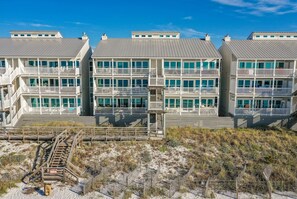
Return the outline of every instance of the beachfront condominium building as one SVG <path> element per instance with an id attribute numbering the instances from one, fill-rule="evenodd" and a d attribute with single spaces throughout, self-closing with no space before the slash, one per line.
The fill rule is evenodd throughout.
<path id="1" fill-rule="evenodd" d="M 14 126 L 22 114 L 64 114 L 83 115 L 88 114 L 89 99 L 88 94 L 89 60 L 91 53 L 88 37 L 84 35 L 80 38 L 63 38 L 59 31 L 11 31 L 11 38 L 0 38 L 0 101 L 1 121 L 3 126 Z M 82 95 L 82 90 L 86 92 Z"/>
<path id="2" fill-rule="evenodd" d="M 221 56 L 216 49 L 210 40 L 210 36 L 206 35 L 204 39 L 184 39 L 180 38 L 180 33 L 176 32 L 132 32 L 132 38 L 122 39 L 110 39 L 104 34 L 93 54 L 94 102 L 94 114 L 99 115 L 134 114 L 148 114 L 148 128 L 156 130 L 162 129 L 164 122 L 164 113 L 181 115 L 185 114 L 202 115 L 218 115 L 220 67 Z"/>
<path id="3" fill-rule="evenodd" d="M 222 68 L 222 76 L 221 111 L 222 115 L 226 115 L 230 114 L 234 116 L 263 116 L 273 118 L 270 116 L 287 117 L 296 111 L 296 72 L 297 50 L 297 33 L 283 32 L 254 32 L 249 36 L 247 40 L 231 40 L 230 36 L 225 36 L 222 47 L 219 50 L 223 57 Z"/>

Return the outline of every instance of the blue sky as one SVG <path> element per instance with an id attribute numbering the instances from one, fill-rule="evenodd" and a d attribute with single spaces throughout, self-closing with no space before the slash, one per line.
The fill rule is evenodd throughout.
<path id="1" fill-rule="evenodd" d="M 100 40 L 101 33 L 105 33 L 112 38 L 119 38 L 130 37 L 132 30 L 171 30 L 180 31 L 183 38 L 202 37 L 206 33 L 210 34 L 216 46 L 220 47 L 222 37 L 229 33 L 233 39 L 244 39 L 253 31 L 297 31 L 297 0 L 184 0 L 180 1 L 170 0 L 162 0 L 138 1 L 132 0 L 128 1 L 122 0 L 108 0 L 104 1 L 98 0 L 79 1 L 75 0 L 53 0 L 49 1 L 31 0 L 12 0 L 14 1 L 1 0 L 0 4 L 1 8 L 0 19 L 0 37 L 9 37 L 9 30 L 59 30 L 64 37 L 80 37 L 84 31 L 90 38 L 91 44 L 94 48 Z"/>

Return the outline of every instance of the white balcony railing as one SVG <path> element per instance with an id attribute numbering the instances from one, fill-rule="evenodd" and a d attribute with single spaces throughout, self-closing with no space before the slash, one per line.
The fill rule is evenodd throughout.
<path id="1" fill-rule="evenodd" d="M 193 77 L 192 76 L 198 77 L 197 76 L 215 77 L 219 76 L 219 69 L 164 69 L 164 72 L 166 76 L 180 76 L 180 75 L 188 77 L 187 76 Z"/>
<path id="2" fill-rule="evenodd" d="M 23 92 L 29 94 L 34 93 L 38 93 L 55 94 L 59 94 L 60 92 L 66 94 L 74 94 L 79 93 L 80 88 L 79 86 L 75 87 L 64 87 L 46 86 L 40 86 L 42 87 L 34 86 L 25 86 L 27 87 L 23 87 Z"/>
<path id="3" fill-rule="evenodd" d="M 97 107 L 95 111 L 96 114 L 112 114 L 116 113 L 125 114 L 143 114 L 147 111 L 145 107 Z"/>
<path id="4" fill-rule="evenodd" d="M 290 113 L 290 108 L 236 108 L 234 114 L 237 115 L 289 115 Z"/>
<path id="5" fill-rule="evenodd" d="M 118 76 L 122 76 L 133 75 L 145 75 L 149 74 L 149 69 L 147 68 L 97 68 L 95 69 L 94 70 L 94 75 L 105 76 L 112 76 L 110 75 Z"/>
<path id="6" fill-rule="evenodd" d="M 29 107 L 28 110 L 28 112 L 34 114 L 34 113 L 39 114 L 70 114 L 78 114 L 79 107 L 48 107 Z"/>
<path id="7" fill-rule="evenodd" d="M 47 75 L 56 74 L 56 75 L 60 73 L 62 75 L 68 76 L 77 75 L 79 74 L 79 68 L 72 68 L 54 67 L 39 67 L 39 70 L 38 67 L 30 67 L 26 66 L 28 67 L 24 67 L 23 72 L 26 75 L 37 75 L 38 73 L 43 75 Z"/>
<path id="8" fill-rule="evenodd" d="M 106 95 L 113 95 L 111 94 L 118 95 L 147 95 L 148 89 L 145 87 L 132 87 L 134 88 L 128 87 L 129 88 L 123 87 L 97 87 L 99 88 L 95 88 L 95 94 Z"/>
<path id="9" fill-rule="evenodd" d="M 292 93 L 292 88 L 275 88 L 255 87 L 257 88 L 249 87 L 240 87 L 238 88 L 237 89 L 237 95 L 246 96 L 250 96 L 255 94 L 255 96 L 266 96 L 264 97 L 271 96 L 290 96 Z"/>
<path id="10" fill-rule="evenodd" d="M 264 77 L 271 77 L 275 76 L 280 77 L 288 77 L 293 76 L 293 69 L 237 69 L 237 72 L 238 76 L 251 77 L 251 76 Z"/>
<path id="11" fill-rule="evenodd" d="M 190 88 L 184 87 L 186 88 L 180 87 L 168 87 L 165 89 L 165 93 L 168 94 L 196 94 L 194 95 L 200 94 L 204 95 L 211 94 L 218 94 L 219 92 L 219 88 L 217 87 L 206 87 L 196 88 L 194 87 Z"/>

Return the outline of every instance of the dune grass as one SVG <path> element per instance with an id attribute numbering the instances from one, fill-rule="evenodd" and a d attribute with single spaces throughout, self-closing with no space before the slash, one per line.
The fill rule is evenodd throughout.
<path id="1" fill-rule="evenodd" d="M 297 181 L 297 136 L 296 132 L 280 129 L 223 129 L 215 130 L 192 128 L 171 128 L 167 129 L 167 143 L 177 143 L 191 150 L 190 161 L 195 165 L 197 177 L 202 179 L 211 176 L 219 180 L 235 180 L 239 173 L 243 168 L 246 163 L 247 167 L 246 172 L 243 178 L 243 184 L 249 185 L 250 183 L 254 183 L 265 180 L 262 173 L 266 165 L 272 165 L 273 171 L 270 180 L 278 182 L 283 181 L 293 186 Z"/>

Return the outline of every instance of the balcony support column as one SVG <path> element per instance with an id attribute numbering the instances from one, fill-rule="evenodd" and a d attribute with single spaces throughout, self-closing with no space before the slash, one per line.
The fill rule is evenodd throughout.
<path id="1" fill-rule="evenodd" d="M 180 74 L 180 86 L 179 90 L 180 88 L 179 95 L 180 100 L 179 109 L 179 115 L 183 114 L 182 113 L 182 105 L 181 107 L 182 101 L 183 86 L 183 65 L 184 67 L 183 61 L 184 63 L 183 59 L 181 59 L 181 63 Z"/>
<path id="2" fill-rule="evenodd" d="M 42 114 L 42 105 L 41 90 L 41 78 L 40 71 L 39 58 L 37 58 L 37 66 L 38 74 L 37 72 L 38 76 L 38 81 L 39 79 L 38 84 L 39 98 L 39 102 L 40 114 Z"/>
<path id="3" fill-rule="evenodd" d="M 132 79 L 133 76 L 132 71 L 132 57 L 130 60 L 130 68 L 129 66 L 130 70 L 130 93 L 129 91 L 130 97 L 130 107 L 131 111 L 130 109 L 130 115 L 134 114 L 133 113 L 133 109 L 132 98 L 133 95 L 132 86 L 133 77 Z"/>
<path id="4" fill-rule="evenodd" d="M 254 87 L 253 92 L 252 107 L 252 111 L 254 115 L 255 100 L 256 90 L 256 82 L 257 70 L 257 66 L 258 60 L 255 60 L 255 68 L 253 69 L 254 71 Z"/>
<path id="5" fill-rule="evenodd" d="M 112 85 L 112 103 L 111 101 L 112 105 L 112 110 L 113 116 L 115 112 L 115 108 L 114 105 L 115 107 L 114 101 L 115 97 L 114 99 L 114 85 L 115 87 L 114 82 L 114 60 L 112 57 L 111 63 L 112 61 L 111 65 L 112 71 L 112 83 L 111 81 Z"/>

